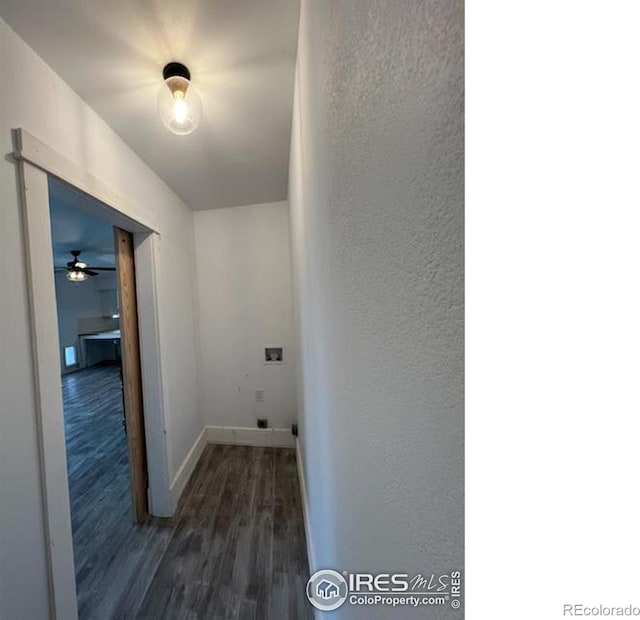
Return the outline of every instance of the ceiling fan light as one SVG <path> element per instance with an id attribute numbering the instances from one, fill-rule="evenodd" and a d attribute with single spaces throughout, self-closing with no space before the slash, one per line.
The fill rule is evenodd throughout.
<path id="1" fill-rule="evenodd" d="M 69 281 L 76 283 L 82 282 L 86 280 L 88 276 L 84 272 L 80 271 L 71 270 L 67 272 L 66 277 Z"/>
<path id="2" fill-rule="evenodd" d="M 187 135 L 193 132 L 199 125 L 202 114 L 202 105 L 199 93 L 192 84 L 189 70 L 182 64 L 173 62 L 166 65 L 163 72 L 164 82 L 159 91 L 157 103 L 158 113 L 164 125 L 168 130 L 177 135 Z"/>

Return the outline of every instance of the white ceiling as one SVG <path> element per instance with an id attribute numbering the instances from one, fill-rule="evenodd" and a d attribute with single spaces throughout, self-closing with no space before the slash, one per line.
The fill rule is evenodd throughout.
<path id="1" fill-rule="evenodd" d="M 86 212 L 88 198 L 51 177 L 49 177 L 49 187 L 53 256 L 55 267 L 62 268 L 72 259 L 70 250 L 81 250 L 81 260 L 90 266 L 99 267 L 115 267 L 113 225 Z"/>
<path id="2" fill-rule="evenodd" d="M 4 20 L 68 83 L 193 210 L 284 200 L 287 192 L 288 161 L 299 0 L 2 0 L 0 11 Z M 186 63 L 203 101 L 203 118 L 200 127 L 190 136 L 174 136 L 163 127 L 156 113 L 156 97 L 162 82 L 162 67 L 171 60 Z"/>

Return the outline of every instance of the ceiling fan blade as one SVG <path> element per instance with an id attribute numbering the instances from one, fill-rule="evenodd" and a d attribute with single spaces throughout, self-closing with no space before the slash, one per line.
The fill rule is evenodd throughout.
<path id="1" fill-rule="evenodd" d="M 89 269 L 83 268 L 85 269 L 81 269 L 77 270 L 80 271 L 90 276 L 95 276 L 99 275 L 99 273 L 90 269 Z"/>
<path id="2" fill-rule="evenodd" d="M 90 268 L 96 271 L 116 271 L 116 268 L 114 267 L 92 267 Z"/>

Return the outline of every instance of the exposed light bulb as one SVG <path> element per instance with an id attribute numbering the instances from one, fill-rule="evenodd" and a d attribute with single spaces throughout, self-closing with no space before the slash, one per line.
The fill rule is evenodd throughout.
<path id="1" fill-rule="evenodd" d="M 202 106 L 199 94 L 190 81 L 191 77 L 189 70 L 183 65 L 179 63 L 170 63 L 164 67 L 163 74 L 165 81 L 158 94 L 158 113 L 164 125 L 173 133 L 180 135 L 186 135 L 192 133 L 199 125 L 202 113 Z"/>
<path id="2" fill-rule="evenodd" d="M 173 108 L 173 113 L 175 122 L 180 125 L 183 125 L 187 119 L 188 112 L 188 108 L 185 102 L 183 92 L 177 91 L 174 96 L 175 102 Z"/>

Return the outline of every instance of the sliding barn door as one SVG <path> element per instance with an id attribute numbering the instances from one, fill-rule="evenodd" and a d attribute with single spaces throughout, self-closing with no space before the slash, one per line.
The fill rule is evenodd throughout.
<path id="1" fill-rule="evenodd" d="M 114 226 L 116 266 L 118 278 L 122 368 L 124 405 L 127 434 L 131 493 L 134 519 L 136 523 L 142 522 L 148 513 L 147 498 L 147 474 L 140 360 L 133 240 L 132 234 Z"/>

